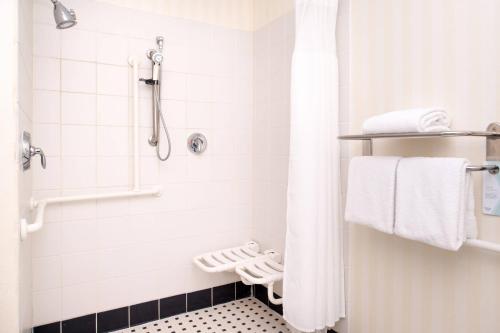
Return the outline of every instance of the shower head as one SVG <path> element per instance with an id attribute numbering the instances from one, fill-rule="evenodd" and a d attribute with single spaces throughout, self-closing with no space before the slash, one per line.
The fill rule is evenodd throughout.
<path id="1" fill-rule="evenodd" d="M 56 24 L 57 29 L 66 29 L 74 26 L 77 22 L 75 13 L 73 9 L 69 9 L 64 6 L 60 1 L 56 0 L 51 0 L 54 5 L 54 17 Z"/>

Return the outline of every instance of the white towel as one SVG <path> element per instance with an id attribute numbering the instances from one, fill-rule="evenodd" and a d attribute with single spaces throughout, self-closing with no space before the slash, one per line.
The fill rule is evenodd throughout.
<path id="1" fill-rule="evenodd" d="M 345 220 L 349 222 L 365 225 L 386 233 L 392 234 L 394 230 L 394 214 L 396 171 L 400 157 L 379 156 L 375 157 L 367 156 L 353 158 L 350 163 L 348 178 L 348 185 L 345 214 Z"/>
<path id="2" fill-rule="evenodd" d="M 395 227 L 395 235 L 422 242 L 449 250 L 457 251 L 467 238 L 477 238 L 477 228 L 474 213 L 474 200 L 472 179 L 470 173 L 466 171 L 466 167 L 469 163 L 466 159 L 458 158 L 433 158 L 418 157 L 402 159 L 399 164 L 397 173 Z"/>
<path id="3" fill-rule="evenodd" d="M 368 134 L 403 132 L 428 132 L 445 131 L 450 130 L 450 120 L 446 112 L 440 108 L 418 108 L 412 109 L 389 112 L 369 118 L 363 122 L 363 132 Z"/>

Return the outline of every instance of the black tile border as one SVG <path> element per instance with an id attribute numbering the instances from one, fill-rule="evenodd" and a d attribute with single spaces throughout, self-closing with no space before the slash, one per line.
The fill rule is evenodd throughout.
<path id="1" fill-rule="evenodd" d="M 61 322 L 57 322 L 49 324 L 39 326 L 34 328 L 33 333 L 60 333 L 61 329 Z"/>
<path id="2" fill-rule="evenodd" d="M 212 302 L 213 306 L 225 303 L 230 302 L 236 299 L 236 285 L 234 284 L 227 284 L 229 285 L 225 285 L 212 288 Z"/>
<path id="3" fill-rule="evenodd" d="M 213 288 L 208 288 L 210 289 L 206 289 L 193 292 L 187 294 L 187 312 L 198 310 L 209 307 L 213 305 L 212 296 Z M 234 289 L 234 283 L 233 286 Z"/>
<path id="4" fill-rule="evenodd" d="M 185 293 L 180 295 L 173 296 L 165 298 L 160 300 L 160 319 L 168 317 L 173 316 L 187 312 L 187 297 Z"/>
<path id="5" fill-rule="evenodd" d="M 92 314 L 84 316 L 62 321 L 61 330 L 66 333 L 84 333 L 91 332 L 96 330 L 96 314 Z"/>
<path id="6" fill-rule="evenodd" d="M 117 330 L 123 329 L 129 327 L 129 307 L 124 307 L 116 309 L 97 313 L 97 332 L 100 333 L 111 332 Z"/>
<path id="7" fill-rule="evenodd" d="M 239 281 L 237 282 L 236 283 L 236 299 L 240 299 L 252 296 L 252 286 L 250 285 L 245 285 L 243 282 Z"/>
<path id="8" fill-rule="evenodd" d="M 262 285 L 256 285 L 248 286 L 239 281 L 215 287 L 177 295 L 142 303 L 83 316 L 62 321 L 34 327 L 33 333 L 105 333 L 127 328 L 138 325 L 191 311 L 205 308 L 228 302 L 248 297 L 254 297 L 263 303 L 272 310 L 281 315 L 283 314 L 283 310 L 282 305 L 276 305 L 270 302 L 267 295 L 267 287 Z M 331 329 L 327 333 L 337 333 Z M 280 297 L 275 294 L 276 299 Z"/>
<path id="9" fill-rule="evenodd" d="M 101 333 L 110 332 L 131 327 L 137 325 L 167 317 L 220 304 L 222 300 L 229 302 L 237 299 L 237 293 L 242 298 L 251 296 L 251 293 L 246 296 L 246 292 L 244 288 L 236 285 L 241 282 L 234 282 L 228 284 L 189 293 L 182 294 L 138 304 L 87 315 L 62 321 L 39 326 L 33 328 L 33 333 Z"/>
<path id="10" fill-rule="evenodd" d="M 157 320 L 159 319 L 159 300 L 151 301 L 133 305 L 129 307 L 129 318 L 130 326 L 134 326 L 138 325 Z"/>

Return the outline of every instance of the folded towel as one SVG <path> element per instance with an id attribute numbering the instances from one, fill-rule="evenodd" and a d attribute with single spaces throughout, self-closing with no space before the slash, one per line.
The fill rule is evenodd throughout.
<path id="1" fill-rule="evenodd" d="M 345 220 L 352 223 L 356 223 L 369 226 L 380 231 L 387 233 L 392 234 L 394 229 L 394 214 L 396 171 L 400 157 L 379 156 L 375 157 L 367 156 L 356 157 L 351 160 L 349 168 L 347 197 L 346 201 Z"/>
<path id="2" fill-rule="evenodd" d="M 395 235 L 419 241 L 449 250 L 457 251 L 467 238 L 475 238 L 477 234 L 477 228 L 474 213 L 474 200 L 472 179 L 470 173 L 466 172 L 466 167 L 469 163 L 466 159 L 458 158 L 432 158 L 419 157 L 402 159 L 399 164 L 397 173 L 395 227 Z"/>
<path id="3" fill-rule="evenodd" d="M 368 134 L 402 132 L 428 132 L 445 131 L 450 130 L 450 120 L 445 110 L 437 108 L 417 108 L 390 112 L 368 118 L 363 124 L 363 132 Z"/>

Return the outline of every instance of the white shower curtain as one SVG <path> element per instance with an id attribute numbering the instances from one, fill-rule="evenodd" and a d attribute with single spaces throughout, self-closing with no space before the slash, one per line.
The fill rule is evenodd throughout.
<path id="1" fill-rule="evenodd" d="M 345 313 L 342 231 L 340 215 L 340 166 L 338 136 L 338 73 L 335 32 L 338 0 L 296 0 L 296 38 L 292 64 L 290 153 L 288 187 L 287 216 L 287 226 L 283 296 L 284 317 L 295 330 L 306 332 L 325 331 L 325 327 L 332 327 Z"/>

